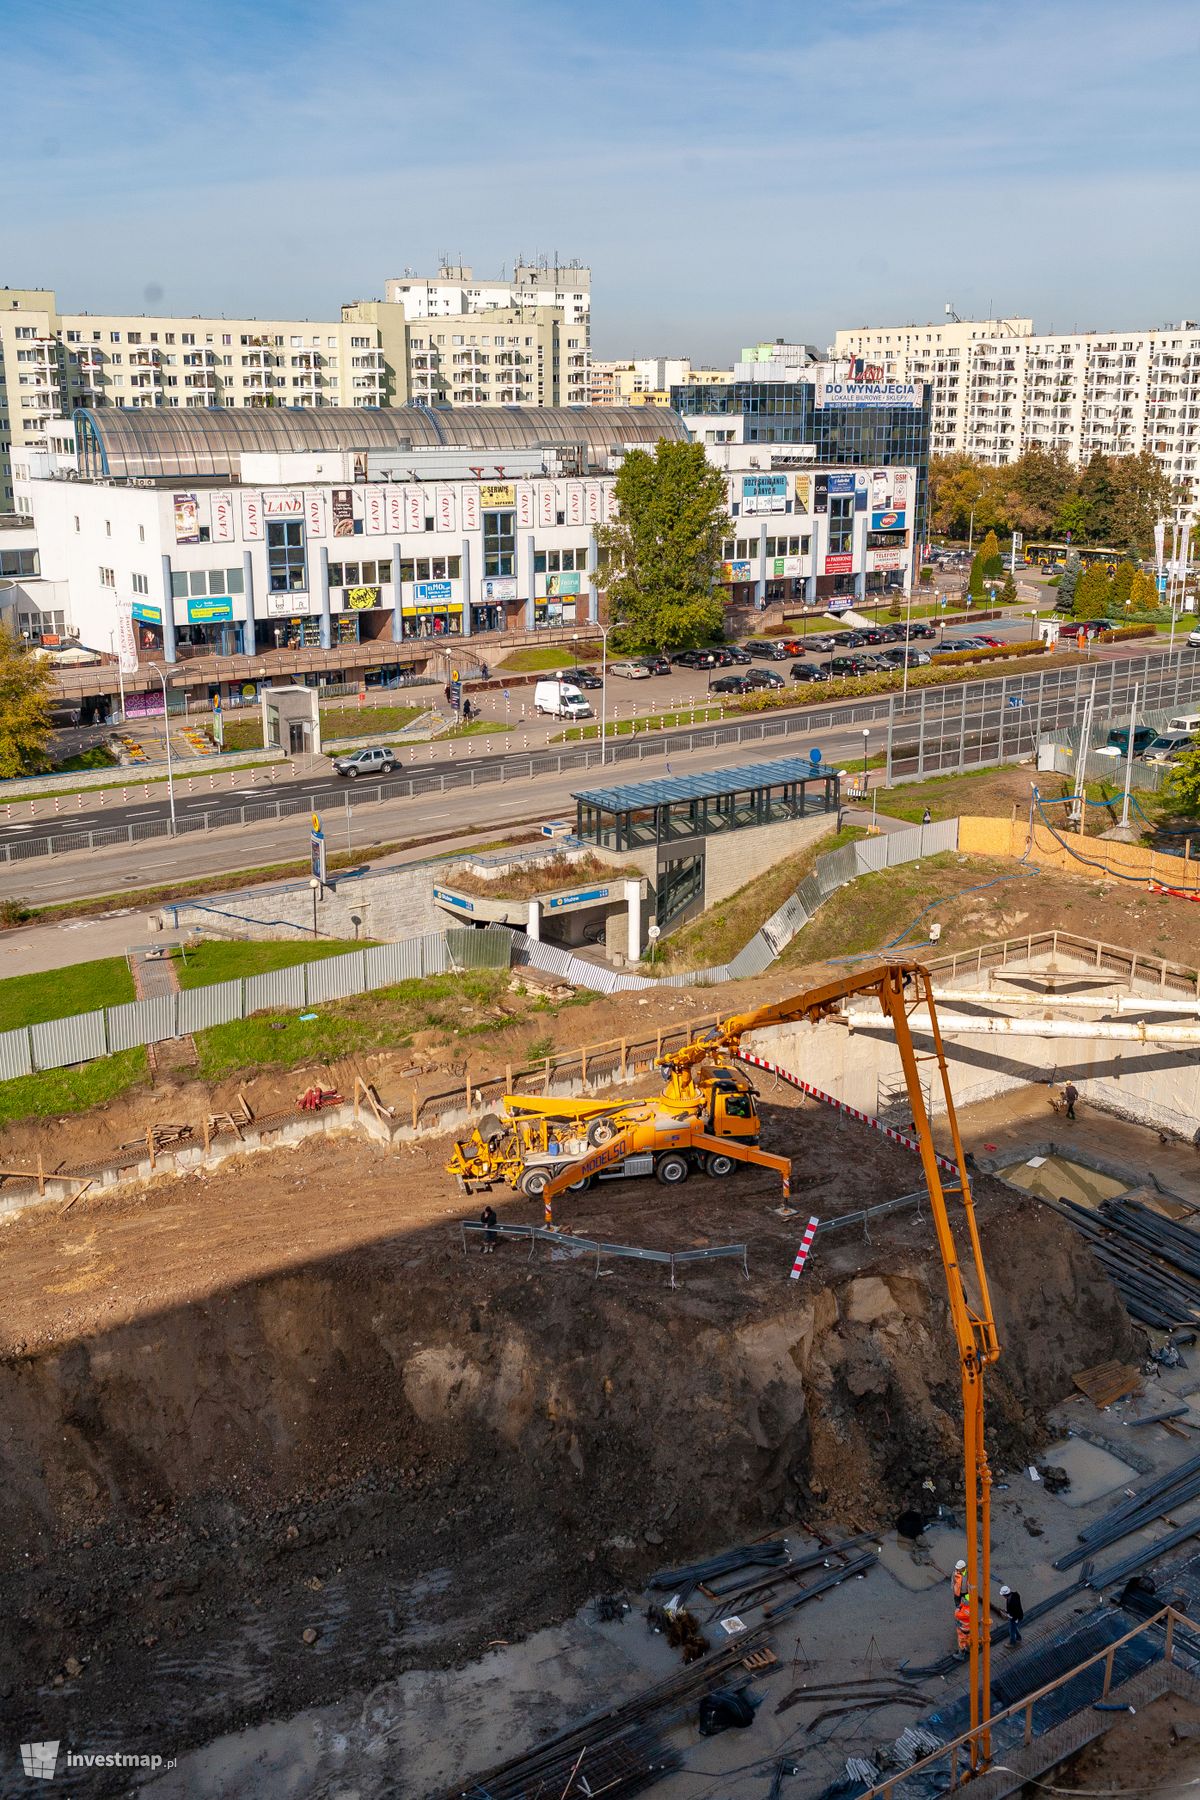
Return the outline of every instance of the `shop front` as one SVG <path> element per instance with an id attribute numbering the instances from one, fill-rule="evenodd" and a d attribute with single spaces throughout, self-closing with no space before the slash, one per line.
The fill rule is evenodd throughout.
<path id="1" fill-rule="evenodd" d="M 335 644 L 366 643 L 390 635 L 392 609 L 383 607 L 381 589 L 377 586 L 362 585 L 339 591 L 340 605 L 335 607 L 333 614 L 333 636 Z"/>
<path id="2" fill-rule="evenodd" d="M 482 577 L 479 586 L 479 598 L 471 606 L 471 633 L 501 632 L 508 628 L 510 615 L 522 606 L 518 594 L 518 579 L 514 576 Z"/>
<path id="3" fill-rule="evenodd" d="M 756 583 L 753 577 L 752 564 L 747 558 L 721 562 L 721 581 L 725 588 L 727 604 L 734 606 L 746 606 L 754 604 Z"/>
<path id="4" fill-rule="evenodd" d="M 589 614 L 588 596 L 584 588 L 585 576 L 577 570 L 535 576 L 534 629 L 541 629 L 586 622 Z"/>
<path id="5" fill-rule="evenodd" d="M 308 595 L 289 593 L 269 593 L 266 598 L 266 617 L 258 619 L 255 628 L 256 648 L 259 652 L 274 649 L 305 649 L 320 648 L 320 614 L 310 610 L 312 603 Z"/>
<path id="6" fill-rule="evenodd" d="M 233 618 L 234 603 L 231 595 L 204 597 L 189 598 L 186 603 L 186 620 L 176 619 L 176 639 L 178 652 L 183 656 L 207 654 L 229 655 L 242 654 L 245 646 L 244 622 Z"/>
<path id="7" fill-rule="evenodd" d="M 463 635 L 463 607 L 461 599 L 456 600 L 453 595 L 454 583 L 450 580 L 416 580 L 402 595 L 402 635 L 405 640 L 420 639 L 429 640 Z"/>
<path id="8" fill-rule="evenodd" d="M 867 560 L 866 591 L 876 593 L 903 587 L 908 558 L 907 533 L 893 533 L 870 533 L 867 540 Z"/>
<path id="9" fill-rule="evenodd" d="M 804 598 L 806 585 L 803 570 L 804 559 L 798 554 L 767 556 L 764 565 L 764 595 L 768 603 L 790 601 Z"/>
<path id="10" fill-rule="evenodd" d="M 163 654 L 164 643 L 162 607 L 135 601 L 131 607 L 131 619 L 139 658 Z"/>
<path id="11" fill-rule="evenodd" d="M 839 595 L 853 595 L 855 591 L 855 576 L 853 572 L 853 554 L 849 550 L 828 553 L 823 557 L 822 571 L 817 578 L 817 592 L 819 597 L 824 599 Z"/>

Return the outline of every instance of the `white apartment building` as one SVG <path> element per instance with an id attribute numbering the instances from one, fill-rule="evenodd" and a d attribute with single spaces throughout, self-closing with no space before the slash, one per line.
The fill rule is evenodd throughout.
<path id="1" fill-rule="evenodd" d="M 960 453 L 998 464 L 1013 461 L 1030 445 L 1062 450 L 1073 463 L 1084 463 L 1096 452 L 1117 456 L 1151 450 L 1169 476 L 1184 485 L 1188 501 L 1200 505 L 1200 325 L 1193 321 L 1147 331 L 1034 334 L 1031 318 L 843 329 L 836 334 L 834 357 L 879 370 L 876 380 L 925 382 L 932 387 L 931 454 Z"/>
<path id="2" fill-rule="evenodd" d="M 489 319 L 492 336 L 498 328 L 508 337 L 514 316 L 536 340 L 542 330 L 557 329 L 561 382 L 556 399 L 544 399 L 543 404 L 582 404 L 588 401 L 590 345 L 590 269 L 575 261 L 562 265 L 544 259 L 532 264 L 517 259 L 510 278 L 478 279 L 469 265 L 444 263 L 435 276 L 421 276 L 410 270 L 385 282 L 385 302 L 402 307 L 408 321 L 457 321 L 461 338 L 471 335 L 466 321 L 471 315 L 505 313 L 508 329 L 496 319 Z M 473 404 L 502 404 L 489 398 Z"/>
<path id="3" fill-rule="evenodd" d="M 706 367 L 694 367 L 689 358 L 676 356 L 610 360 L 592 359 L 590 367 L 590 404 L 595 405 L 626 405 L 640 396 L 664 397 L 660 403 L 669 404 L 670 389 L 674 387 L 716 385 L 733 379 L 731 370 Z"/>

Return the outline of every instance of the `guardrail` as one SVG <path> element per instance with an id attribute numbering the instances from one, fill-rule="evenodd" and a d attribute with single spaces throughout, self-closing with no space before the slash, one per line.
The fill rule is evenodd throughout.
<path id="1" fill-rule="evenodd" d="M 498 1224 L 488 1227 L 481 1222 L 460 1221 L 464 1253 L 467 1254 L 467 1235 L 528 1240 L 530 1261 L 538 1243 L 545 1242 L 555 1253 L 566 1252 L 595 1255 L 595 1277 L 601 1273 L 601 1262 L 604 1257 L 625 1258 L 664 1265 L 669 1268 L 671 1289 L 676 1288 L 676 1267 L 718 1260 L 736 1260 L 741 1261 L 745 1278 L 749 1280 L 748 1249 L 745 1243 L 676 1251 L 666 1251 L 598 1241 L 533 1225 Z"/>

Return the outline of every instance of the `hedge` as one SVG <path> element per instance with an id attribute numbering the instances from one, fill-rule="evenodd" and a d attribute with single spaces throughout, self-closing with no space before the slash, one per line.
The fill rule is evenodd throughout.
<path id="1" fill-rule="evenodd" d="M 932 660 L 935 665 L 952 664 L 1003 659 L 1016 656 L 1037 655 L 1045 653 L 1048 647 L 1043 639 L 1012 642 L 1008 644 L 977 650 L 970 649 L 935 653 Z"/>
<path id="2" fill-rule="evenodd" d="M 1112 629 L 1101 634 L 1108 641 L 1125 640 L 1149 637 L 1153 638 L 1157 635 L 1156 626 L 1149 624 L 1144 625 L 1133 625 Z"/>

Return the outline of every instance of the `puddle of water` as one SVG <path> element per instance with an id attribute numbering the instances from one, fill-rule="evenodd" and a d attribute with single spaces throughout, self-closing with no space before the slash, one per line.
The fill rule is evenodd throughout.
<path id="1" fill-rule="evenodd" d="M 1054 1154 L 1009 1165 L 997 1171 L 1000 1176 L 1022 1190 L 1041 1197 L 1056 1199 L 1065 1198 L 1087 1207 L 1097 1207 L 1103 1201 L 1128 1191 L 1128 1183 L 1093 1170 L 1060 1155 Z"/>

